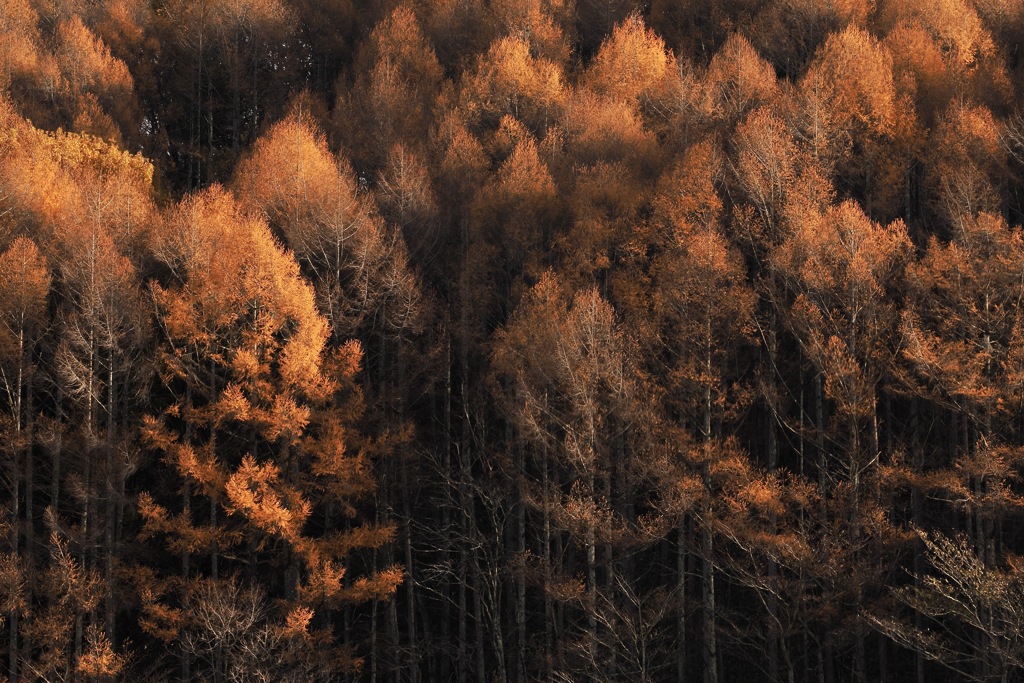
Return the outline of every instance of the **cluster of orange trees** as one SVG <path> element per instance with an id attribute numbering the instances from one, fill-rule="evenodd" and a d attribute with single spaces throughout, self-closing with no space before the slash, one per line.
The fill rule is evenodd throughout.
<path id="1" fill-rule="evenodd" d="M 1024 672 L 1024 420 L 1024 100 L 1024 0 L 368 0 L 0 0 L 0 676 L 14 681 L 703 681 L 1017 680 Z"/>

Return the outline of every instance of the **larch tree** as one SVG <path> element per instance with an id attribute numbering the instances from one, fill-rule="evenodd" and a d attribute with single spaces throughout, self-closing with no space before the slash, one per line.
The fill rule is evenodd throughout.
<path id="1" fill-rule="evenodd" d="M 576 30 L 573 0 L 499 0 L 490 6 L 502 32 L 506 35 L 516 36 L 529 41 L 535 53 L 565 67 L 572 54 Z"/>
<path id="2" fill-rule="evenodd" d="M 300 276 L 298 263 L 276 243 L 262 219 L 244 213 L 228 192 L 216 187 L 185 199 L 174 211 L 155 251 L 170 275 L 165 285 L 152 284 L 162 338 L 162 379 L 174 400 L 159 414 L 144 420 L 145 443 L 162 457 L 179 482 L 180 505 L 164 505 L 161 493 L 140 496 L 139 509 L 145 521 L 144 534 L 167 536 L 169 549 L 181 558 L 184 579 L 199 573 L 215 581 L 243 571 L 249 582 L 263 584 L 284 598 L 287 617 L 308 624 L 315 613 L 328 614 L 345 603 L 387 598 L 401 581 L 401 572 L 392 566 L 359 578 L 346 578 L 345 559 L 354 550 L 379 547 L 392 539 L 394 528 L 357 522 L 343 532 L 328 521 L 332 510 L 354 518 L 360 500 L 375 490 L 368 443 L 357 433 L 363 398 L 355 380 L 363 354 L 357 341 L 327 350 L 328 323 L 317 311 L 313 289 Z M 303 646 L 292 652 L 298 657 L 313 647 L 336 647 L 328 622 L 311 631 L 300 629 Z M 335 650 L 335 656 L 319 660 L 328 669 L 353 667 L 357 660 L 343 650 Z M 213 669 L 226 666 L 221 651 Z M 203 561 L 193 570 L 193 555 Z"/>
<path id="3" fill-rule="evenodd" d="M 1007 175 L 1007 152 L 1002 143 L 999 125 L 989 110 L 980 106 L 961 105 L 953 103 L 942 113 L 930 137 L 926 153 L 922 193 L 932 214 L 945 225 L 951 237 L 963 231 L 962 222 L 976 217 L 980 212 L 999 213 L 1003 205 L 999 186 Z"/>
<path id="4" fill-rule="evenodd" d="M 535 138 L 509 117 L 503 123 L 502 131 L 511 130 L 512 151 L 480 190 L 473 202 L 469 233 L 467 273 L 473 288 L 471 295 L 477 300 L 472 313 L 486 330 L 506 318 L 521 292 L 522 278 L 526 276 L 536 278 L 544 271 L 545 246 L 550 244 L 556 228 L 560 208 L 557 189 L 548 167 L 540 156 Z"/>
<path id="5" fill-rule="evenodd" d="M 14 97 L 16 105 L 22 113 L 42 116 L 46 114 L 46 107 L 42 104 L 48 95 L 53 96 L 59 81 L 59 72 L 55 60 L 42 49 L 42 37 L 39 27 L 39 17 L 29 0 L 6 0 L 0 12 L 0 89 Z"/>
<path id="6" fill-rule="evenodd" d="M 1023 244 L 1019 230 L 1010 228 L 1000 217 L 985 213 L 964 219 L 948 244 L 933 237 L 922 259 L 908 270 L 908 308 L 903 317 L 903 357 L 906 369 L 903 378 L 915 392 L 928 398 L 948 415 L 955 426 L 945 473 L 922 482 L 935 497 L 952 501 L 967 514 L 966 528 L 976 553 L 986 568 L 1003 562 L 998 520 L 1020 505 L 1012 483 L 1022 462 L 1012 416 L 1020 400 L 1021 321 L 1017 303 L 1021 294 Z"/>
<path id="7" fill-rule="evenodd" d="M 565 98 L 564 78 L 561 66 L 549 59 L 532 55 L 530 43 L 521 38 L 509 36 L 496 40 L 480 58 L 476 67 L 466 71 L 460 89 L 459 106 L 474 132 L 494 131 L 504 116 L 510 116 L 522 122 L 535 135 L 541 135 L 560 118 Z"/>
<path id="8" fill-rule="evenodd" d="M 347 160 L 330 154 L 323 135 L 300 114 L 293 114 L 272 127 L 254 146 L 252 153 L 239 165 L 234 183 L 243 205 L 262 214 L 283 237 L 316 288 L 318 305 L 330 324 L 335 343 L 358 335 L 373 318 L 388 331 L 415 326 L 418 292 L 406 262 L 405 249 L 401 235 L 382 224 L 372 197 L 361 189 Z"/>
<path id="9" fill-rule="evenodd" d="M 401 144 L 410 147 L 422 142 L 422 133 L 431 125 L 433 106 L 441 86 L 443 73 L 436 56 L 413 11 L 405 6 L 398 8 L 375 28 L 357 58 L 359 76 L 351 88 L 339 84 L 334 123 L 360 172 L 371 173 L 383 170 L 394 146 Z"/>
<path id="10" fill-rule="evenodd" d="M 611 163 L 624 162 L 624 171 L 631 177 L 649 175 L 651 167 L 657 167 L 658 158 L 656 136 L 654 132 L 645 128 L 643 117 L 632 102 L 609 95 L 599 95 L 590 90 L 582 89 L 574 92 L 566 107 L 562 123 L 567 166 L 574 170 L 578 167 L 592 166 L 601 162 Z"/>
<path id="11" fill-rule="evenodd" d="M 582 76 L 582 84 L 598 95 L 625 102 L 644 114 L 647 119 L 661 123 L 671 109 L 670 101 L 676 89 L 678 76 L 672 54 L 663 41 L 644 22 L 638 14 L 631 14 L 615 27 L 610 36 L 602 42 L 598 51 Z"/>
<path id="12" fill-rule="evenodd" d="M 494 376 L 504 412 L 516 430 L 520 453 L 510 465 L 520 485 L 523 503 L 539 514 L 543 532 L 536 541 L 544 565 L 539 568 L 546 613 L 552 617 L 558 601 L 576 607 L 577 624 L 560 635 L 554 622 L 549 622 L 548 647 L 561 635 L 566 659 L 561 666 L 581 667 L 600 680 L 636 660 L 616 637 L 614 614 L 602 612 L 620 599 L 618 577 L 629 581 L 626 557 L 640 532 L 635 510 L 630 508 L 645 445 L 638 369 L 630 361 L 629 341 L 620 330 L 611 307 L 593 289 L 581 291 L 570 299 L 554 276 L 546 273 L 524 298 L 507 326 L 499 331 L 495 341 Z M 583 580 L 578 583 L 555 559 L 567 541 L 580 550 Z"/>
<path id="13" fill-rule="evenodd" d="M 134 81 L 125 63 L 112 55 L 105 43 L 88 28 L 78 16 L 59 24 L 57 31 L 58 46 L 55 53 L 62 78 L 62 85 L 67 91 L 68 120 L 63 124 L 74 131 L 94 134 L 117 143 L 134 138 L 133 125 L 138 116 L 133 94 Z"/>
<path id="14" fill-rule="evenodd" d="M 663 485 L 671 489 L 690 479 L 699 482 L 699 493 L 679 499 L 679 509 L 669 511 L 678 519 L 677 565 L 680 629 L 685 629 L 685 568 L 689 519 L 693 521 L 697 535 L 694 550 L 701 563 L 701 650 L 705 683 L 719 681 L 715 538 L 717 534 L 718 501 L 747 477 L 744 457 L 723 426 L 743 410 L 747 389 L 741 386 L 742 349 L 753 344 L 753 310 L 756 297 L 745 281 L 743 263 L 722 230 L 722 202 L 714 183 L 722 174 L 722 157 L 713 144 L 707 140 L 692 147 L 659 184 L 655 207 L 659 219 L 658 244 L 660 254 L 652 266 L 653 309 L 659 323 L 657 332 L 660 349 L 652 349 L 663 365 L 654 372 L 662 381 L 664 419 L 676 436 Z M 685 672 L 684 656 L 680 649 L 677 676 Z"/>
<path id="15" fill-rule="evenodd" d="M 556 260 L 559 264 L 563 281 L 578 286 L 596 284 L 615 306 L 622 306 L 623 314 L 638 331 L 644 327 L 643 317 L 647 302 L 644 298 L 646 278 L 643 271 L 648 262 L 642 248 L 650 230 L 643 219 L 648 194 L 643 187 L 643 180 L 625 163 L 600 162 L 591 166 L 579 166 L 568 201 L 573 224 L 554 239 Z"/>
<path id="16" fill-rule="evenodd" d="M 770 102 L 777 90 L 775 74 L 771 65 L 761 57 L 747 39 L 739 34 L 732 34 L 712 58 L 704 77 L 701 107 L 704 116 L 714 122 L 732 126 L 755 107 Z"/>
<path id="17" fill-rule="evenodd" d="M 792 297 L 786 314 L 793 333 L 818 374 L 815 402 L 828 398 L 835 409 L 834 432 L 824 421 L 824 408 L 816 405 L 817 429 L 826 431 L 816 467 L 826 503 L 822 513 L 823 524 L 829 514 L 838 515 L 836 533 L 844 534 L 853 552 L 850 562 L 870 562 L 870 543 L 882 547 L 888 542 L 884 524 L 879 526 L 878 493 L 879 466 L 887 456 L 879 439 L 878 402 L 881 384 L 891 370 L 898 327 L 898 311 L 895 300 L 912 247 L 903 222 L 898 221 L 885 227 L 871 221 L 855 203 L 848 201 L 819 212 L 811 208 L 794 217 L 793 234 L 774 251 L 771 264 Z M 855 622 L 853 628 L 856 674 L 861 681 L 867 676 L 863 626 Z M 861 575 L 840 589 L 849 592 L 855 605 L 861 606 L 870 583 Z M 827 510 L 833 500 L 838 510 Z"/>
<path id="18" fill-rule="evenodd" d="M 444 236 L 439 219 L 439 209 L 434 188 L 426 165 L 421 155 L 401 144 L 397 144 L 388 153 L 386 165 L 378 178 L 376 197 L 382 216 L 387 223 L 401 230 L 405 242 L 409 247 L 411 260 L 421 266 L 432 267 L 442 254 Z"/>
<path id="19" fill-rule="evenodd" d="M 412 576 L 411 501 L 415 475 L 411 473 L 410 450 L 403 447 L 410 429 L 406 413 L 415 389 L 431 367 L 431 352 L 424 342 L 429 322 L 429 303 L 410 264 L 403 231 L 415 242 L 416 254 L 426 260 L 440 238 L 431 184 L 418 154 L 397 143 L 386 159 L 387 163 L 378 177 L 377 194 L 380 198 L 384 216 L 395 223 L 387 225 L 378 211 L 373 195 L 361 188 L 347 159 L 330 154 L 324 137 L 300 109 L 272 127 L 237 168 L 235 186 L 243 204 L 266 217 L 271 227 L 282 235 L 315 289 L 318 308 L 330 323 L 332 348 L 352 338 L 360 339 L 368 351 L 365 367 L 368 418 L 385 430 L 395 456 L 381 465 L 387 486 L 380 496 L 391 503 L 380 510 L 383 520 L 399 510 L 404 518 L 400 541 L 406 551 L 406 571 Z M 394 601 L 387 605 L 389 637 L 398 643 L 398 619 Z M 414 583 L 405 584 L 409 623 L 415 623 Z M 384 558 L 397 549 L 389 545 L 382 552 Z M 409 626 L 408 636 L 415 640 L 415 626 Z M 397 22 L 410 19 L 402 14 L 391 18 Z"/>
<path id="20" fill-rule="evenodd" d="M 36 479 L 34 474 L 33 433 L 35 407 L 33 397 L 33 388 L 36 366 L 34 350 L 46 328 L 46 305 L 51 286 L 51 273 L 45 258 L 30 239 L 19 237 L 0 256 L 0 310 L 3 316 L 0 331 L 0 376 L 7 404 L 5 432 L 9 435 L 9 463 L 8 480 L 13 483 L 9 513 L 12 534 L 5 544 L 12 557 L 17 557 L 18 572 L 23 574 L 33 569 L 35 552 L 34 520 Z M 9 633 L 9 678 L 18 677 L 19 621 L 26 609 L 22 590 L 15 590 L 5 604 L 11 608 L 5 611 Z"/>
<path id="21" fill-rule="evenodd" d="M 788 197 L 798 189 L 799 175 L 804 171 L 804 159 L 787 124 L 767 107 L 758 107 L 738 124 L 731 140 L 734 151 L 731 167 L 742 201 L 754 210 L 756 218 L 744 240 L 746 247 L 758 258 L 763 258 L 767 250 L 784 238 L 788 229 L 786 224 Z"/>
<path id="22" fill-rule="evenodd" d="M 900 22 L 885 35 L 884 43 L 892 56 L 894 82 L 898 92 L 907 96 L 914 102 L 918 117 L 924 125 L 931 126 L 951 98 L 955 87 L 941 45 L 928 30 L 917 21 L 904 20 Z"/>
<path id="23" fill-rule="evenodd" d="M 892 58 L 881 43 L 863 28 L 849 27 L 841 32 L 830 36 L 818 51 L 798 83 L 799 90 L 789 118 L 803 149 L 822 167 L 840 191 L 863 201 L 869 214 L 879 210 L 891 218 L 893 207 L 902 205 L 902 191 L 910 161 L 908 146 L 915 124 L 911 102 L 897 96 L 893 76 Z"/>

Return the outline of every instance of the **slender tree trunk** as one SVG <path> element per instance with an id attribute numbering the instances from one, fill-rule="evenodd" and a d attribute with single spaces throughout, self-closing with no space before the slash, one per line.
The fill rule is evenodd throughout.
<path id="1" fill-rule="evenodd" d="M 467 594 L 466 575 L 467 567 L 465 550 L 460 543 L 459 560 L 459 577 L 457 593 L 458 599 L 458 635 L 456 668 L 459 683 L 465 683 L 468 675 L 466 650 L 468 634 L 467 623 Z"/>
<path id="2" fill-rule="evenodd" d="M 411 513 L 409 502 L 410 496 L 408 482 L 407 464 L 403 458 L 400 472 L 403 495 L 403 521 L 404 551 L 406 567 L 407 599 L 406 619 L 407 635 L 409 651 L 409 669 L 411 683 L 419 683 L 419 658 L 416 628 L 417 623 L 415 605 L 416 598 L 413 548 L 412 544 Z"/>
<path id="3" fill-rule="evenodd" d="M 713 555 L 713 534 L 710 504 L 705 509 L 701 528 L 702 581 L 703 640 L 702 655 L 704 667 L 704 683 L 718 683 L 718 661 L 716 623 L 716 602 L 715 573 L 712 559 Z"/>
<path id="4" fill-rule="evenodd" d="M 615 575 L 616 571 L 614 549 L 611 542 L 605 544 L 604 551 L 604 574 L 604 584 L 607 600 L 614 600 L 616 588 L 615 583 Z M 615 638 L 608 638 L 609 645 L 606 655 L 608 659 L 607 670 L 615 672 L 617 665 L 618 649 Z M 603 490 L 604 500 L 610 502 L 614 501 L 611 483 L 613 475 L 610 473 L 604 477 Z M 609 470 L 614 471 L 614 467 L 609 464 Z"/>
<path id="5" fill-rule="evenodd" d="M 776 430 L 776 403 L 775 374 L 777 349 L 775 333 L 776 324 L 774 310 L 769 322 L 767 337 L 767 346 L 769 366 L 765 371 L 770 383 L 767 422 L 767 467 L 769 474 L 774 474 L 778 463 L 778 438 Z M 778 572 L 774 557 L 768 557 L 768 580 L 772 590 L 768 597 L 769 624 L 768 643 L 768 657 L 769 679 L 774 683 L 779 681 L 779 651 L 778 604 L 774 590 Z M 770 516 L 771 529 L 774 534 L 777 523 L 776 515 L 773 510 Z"/>
<path id="6" fill-rule="evenodd" d="M 30 372 L 24 383 L 25 399 L 24 409 L 25 433 L 24 437 L 25 441 L 24 483 L 25 489 L 25 546 L 23 554 L 30 568 L 33 564 L 35 552 L 34 527 L 35 514 L 34 489 L 34 470 L 35 454 L 34 450 L 35 436 L 34 428 L 35 422 L 33 377 Z M 22 382 L 19 369 L 19 385 Z"/>
<path id="7" fill-rule="evenodd" d="M 825 417 L 822 378 L 820 373 L 816 373 L 814 380 L 815 421 L 816 427 L 816 443 L 818 463 L 819 486 L 821 490 L 822 502 L 821 515 L 823 525 L 828 521 L 827 499 L 829 470 L 828 455 L 825 448 Z"/>
<path id="8" fill-rule="evenodd" d="M 379 658 L 378 635 L 378 601 L 374 600 L 371 607 L 370 640 L 370 683 L 377 683 L 378 678 Z"/>
<path id="9" fill-rule="evenodd" d="M 677 676 L 676 680 L 680 683 L 685 683 L 687 679 L 687 667 L 686 644 L 687 626 L 686 619 L 687 613 L 686 578 L 686 522 L 684 518 L 677 527 L 676 564 L 677 580 L 676 584 L 677 602 L 677 620 L 676 627 L 677 635 L 676 654 Z"/>
<path id="10" fill-rule="evenodd" d="M 473 568 L 473 611 L 474 621 L 476 672 L 477 683 L 486 683 L 487 679 L 485 651 L 485 630 L 482 601 L 482 581 L 479 571 Z"/>
<path id="11" fill-rule="evenodd" d="M 232 136 L 232 153 L 237 158 L 240 143 L 241 123 L 241 95 L 240 91 L 242 78 L 241 71 L 239 40 L 240 29 L 236 26 L 233 37 L 232 60 L 232 123 L 233 127 Z"/>
<path id="12" fill-rule="evenodd" d="M 445 333 L 446 353 L 446 369 L 443 414 L 444 436 L 444 443 L 441 456 L 442 481 L 449 481 L 452 476 L 452 450 L 453 444 L 452 401 L 453 397 L 452 370 L 454 360 L 450 333 Z M 441 561 L 447 563 L 452 557 L 451 536 L 451 506 L 445 503 L 441 508 L 441 527 L 443 531 L 441 542 Z M 447 646 L 449 642 L 451 627 L 450 586 L 445 586 L 441 609 L 441 642 Z M 449 656 L 438 657 L 439 665 L 438 679 L 448 681 L 451 674 L 451 664 Z"/>
<path id="13" fill-rule="evenodd" d="M 115 515 L 114 454 L 116 435 L 116 402 L 114 365 L 116 356 L 112 347 L 109 352 L 107 379 L 108 383 L 106 445 L 106 467 L 105 534 L 105 551 L 104 576 L 106 585 L 105 608 L 105 631 L 109 640 L 114 641 L 115 612 L 113 584 L 114 532 Z"/>
<path id="14" fill-rule="evenodd" d="M 254 43 L 253 64 L 253 77 L 251 90 L 252 94 L 252 107 L 253 119 L 251 131 L 259 131 L 259 113 L 258 109 L 259 93 L 259 65 L 260 61 L 258 45 L 254 36 L 253 45 Z"/>
<path id="15" fill-rule="evenodd" d="M 392 660 L 391 664 L 393 680 L 397 683 L 401 681 L 401 659 L 400 655 L 401 639 L 399 631 L 397 603 L 395 596 L 391 596 L 387 604 L 387 616 L 388 638 L 390 645 Z M 389 566 L 394 564 L 394 550 L 392 546 L 387 549 L 387 558 L 385 566 Z"/>
<path id="16" fill-rule="evenodd" d="M 31 551 L 31 528 L 33 523 L 30 490 L 32 486 L 31 465 L 32 456 L 30 448 L 26 449 L 22 442 L 22 387 L 24 375 L 25 355 L 24 332 L 22 328 L 19 332 L 19 364 L 17 374 L 13 409 L 15 420 L 15 436 L 14 461 L 11 474 L 13 491 L 11 510 L 13 524 L 10 539 L 11 551 L 23 560 L 28 567 L 32 570 L 29 558 Z M 10 612 L 8 616 L 9 644 L 9 681 L 17 681 L 18 661 L 18 653 L 19 620 L 17 612 Z M 19 528 L 21 524 L 20 500 L 18 464 L 17 458 L 19 454 L 24 458 L 26 499 L 26 510 L 24 523 L 26 539 L 26 554 L 22 554 L 19 545 Z"/>
<path id="17" fill-rule="evenodd" d="M 91 538 L 93 521 L 92 517 L 93 485 L 92 450 L 90 447 L 84 455 L 84 489 L 86 493 L 83 503 L 82 532 L 83 546 L 81 559 L 83 566 L 91 568 L 95 567 L 95 549 Z M 97 436 L 97 418 L 95 388 L 96 360 L 97 351 L 92 332 L 90 332 L 88 359 L 88 373 L 86 393 L 87 399 L 86 425 L 90 440 L 95 440 Z"/>
<path id="18" fill-rule="evenodd" d="M 516 661 L 515 665 L 516 681 L 525 681 L 527 631 L 526 633 L 526 577 L 522 572 L 516 579 L 515 609 L 516 631 Z M 521 499 L 517 504 L 516 526 L 517 546 L 517 552 L 521 562 L 525 560 L 527 548 L 526 517 L 526 509 L 525 504 Z M 523 451 L 521 446 L 517 448 L 518 471 L 522 477 L 525 470 Z"/>
<path id="19" fill-rule="evenodd" d="M 188 525 L 192 523 L 191 506 L 191 483 L 186 479 L 183 485 L 182 496 L 182 514 L 184 523 Z M 191 660 L 190 655 L 183 641 L 180 647 L 181 669 L 181 678 L 183 682 L 191 681 Z M 190 556 L 188 550 L 182 549 L 180 557 L 182 579 L 188 583 L 190 576 Z M 184 443 L 191 445 L 192 433 L 192 420 L 185 420 Z M 185 404 L 190 406 L 192 402 L 192 383 L 188 382 L 185 389 Z"/>
<path id="20" fill-rule="evenodd" d="M 851 503 L 849 513 L 850 535 L 850 541 L 855 549 L 860 540 L 860 497 L 861 493 L 860 470 L 860 452 L 859 431 L 856 419 L 850 419 L 851 454 L 849 458 L 849 477 L 852 489 L 851 494 Z M 855 676 L 858 683 L 867 683 L 865 634 L 860 624 L 855 624 L 854 661 Z M 856 613 L 859 614 L 863 601 L 863 587 L 858 583 L 855 589 L 854 601 Z M 859 553 L 854 551 L 854 563 L 859 561 Z M 854 570 L 860 570 L 855 565 Z"/>
<path id="21" fill-rule="evenodd" d="M 921 439 L 921 428 L 920 399 L 916 397 L 911 402 L 910 424 L 911 432 L 912 464 L 915 473 L 922 473 L 924 469 L 924 445 Z M 915 486 L 911 492 L 912 517 L 914 525 L 923 529 L 923 510 L 924 498 L 921 489 Z M 914 586 L 920 589 L 925 570 L 923 554 L 918 550 L 913 556 Z M 926 683 L 924 658 L 920 650 L 915 650 L 915 683 Z M 914 614 L 914 627 L 920 631 L 923 627 L 923 619 L 921 613 L 915 609 Z"/>
<path id="22" fill-rule="evenodd" d="M 565 669 L 564 657 L 565 653 L 562 639 L 566 630 L 566 619 L 565 608 L 563 602 L 553 603 L 554 613 L 554 629 L 555 665 L 557 670 L 561 671 Z M 566 549 L 566 545 L 562 533 L 553 533 L 555 557 L 557 562 L 561 562 Z M 571 556 L 572 547 L 570 543 L 569 547 L 570 555 L 568 566 L 576 566 Z"/>
<path id="23" fill-rule="evenodd" d="M 541 551 L 543 562 L 544 622 L 545 640 L 545 668 L 547 679 L 551 680 L 553 673 L 553 662 L 556 652 L 556 621 L 551 589 L 550 577 L 553 569 L 552 546 L 553 541 L 550 511 L 549 505 L 551 500 L 549 462 L 545 458 L 542 464 L 542 516 L 543 534 L 542 539 L 543 545 Z"/>
<path id="24" fill-rule="evenodd" d="M 210 178 L 214 178 L 213 169 L 214 145 L 214 98 L 212 78 L 208 72 L 207 84 L 208 116 L 208 156 L 207 160 L 208 170 L 207 174 Z"/>
<path id="25" fill-rule="evenodd" d="M 458 602 L 459 607 L 458 636 L 458 654 L 457 667 L 458 683 L 466 683 L 468 672 L 468 663 L 466 654 L 468 633 L 467 624 L 468 617 L 467 574 L 469 567 L 468 548 L 472 510 L 470 506 L 470 498 L 467 488 L 471 473 L 470 458 L 469 387 L 469 345 L 470 341 L 469 314 L 470 304 L 466 281 L 469 272 L 464 268 L 469 259 L 469 221 L 463 218 L 460 224 L 464 267 L 459 289 L 459 351 L 462 424 L 458 455 L 459 469 L 457 492 L 460 509 L 460 524 Z"/>
<path id="26" fill-rule="evenodd" d="M 814 377 L 814 392 L 816 435 L 816 447 L 818 458 L 818 465 L 819 483 L 822 501 L 820 511 L 821 525 L 828 525 L 828 507 L 827 503 L 829 487 L 828 482 L 830 468 L 828 460 L 829 456 L 825 448 L 825 435 L 826 429 L 822 377 L 819 371 Z M 825 683 L 834 683 L 834 665 L 831 641 L 831 624 L 828 624 L 826 632 L 822 634 L 824 641 L 819 650 L 819 669 L 821 680 Z"/>
<path id="27" fill-rule="evenodd" d="M 19 616 L 17 612 L 13 612 L 9 614 L 9 669 L 8 681 L 18 681 L 18 640 Z"/>
<path id="28" fill-rule="evenodd" d="M 702 586 L 703 642 L 704 683 L 718 683 L 718 659 L 716 613 L 715 570 L 713 560 L 713 535 L 714 531 L 713 516 L 714 494 L 707 459 L 711 456 L 709 452 L 704 454 L 704 463 L 702 467 L 705 501 L 701 522 Z M 712 401 L 711 384 L 705 385 L 703 427 L 705 447 L 710 451 L 712 444 Z M 705 364 L 708 377 L 712 377 L 711 349 L 711 324 L 709 318 L 706 322 L 707 338 Z"/>
<path id="29" fill-rule="evenodd" d="M 587 645 L 591 663 L 596 661 L 597 649 L 596 580 L 596 547 L 595 530 L 592 521 L 588 526 L 586 533 L 586 545 L 587 591 Z M 593 499 L 594 493 L 594 480 L 591 473 L 588 477 L 588 493 Z"/>

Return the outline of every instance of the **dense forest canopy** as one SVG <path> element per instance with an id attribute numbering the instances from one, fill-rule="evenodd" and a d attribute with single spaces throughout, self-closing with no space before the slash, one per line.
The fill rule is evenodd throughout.
<path id="1" fill-rule="evenodd" d="M 1024 0 L 166 0 L 0 0 L 0 679 L 10 681 L 457 681 L 688 681 L 855 682 L 1024 680 L 1024 290 Z"/>

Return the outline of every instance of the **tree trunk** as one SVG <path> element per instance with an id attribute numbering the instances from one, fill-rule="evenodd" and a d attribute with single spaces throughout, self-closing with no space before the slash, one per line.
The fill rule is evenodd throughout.
<path id="1" fill-rule="evenodd" d="M 702 557 L 702 591 L 703 637 L 702 656 L 704 667 L 704 683 L 718 683 L 718 662 L 716 624 L 716 604 L 715 573 L 712 559 L 713 547 L 713 533 L 710 504 L 704 512 L 702 523 L 701 553 Z"/>
<path id="2" fill-rule="evenodd" d="M 452 453 L 453 441 L 452 404 L 453 396 L 452 369 L 454 361 L 450 333 L 445 333 L 446 365 L 443 414 L 444 443 L 441 454 L 442 459 L 441 468 L 442 481 L 449 481 L 452 475 Z M 441 551 L 441 562 L 447 563 L 452 556 L 451 535 L 448 531 L 451 527 L 451 504 L 443 504 L 441 508 L 441 528 L 445 531 L 440 539 Z M 441 642 L 447 646 L 450 638 L 451 618 L 450 586 L 444 586 L 440 620 L 441 628 Z M 440 656 L 438 669 L 435 673 L 437 680 L 450 680 L 451 672 L 450 656 Z"/>
<path id="3" fill-rule="evenodd" d="M 770 383 L 767 422 L 767 467 L 769 474 L 774 474 L 778 461 L 778 436 L 776 430 L 776 403 L 775 381 L 776 353 L 775 320 L 772 314 L 767 333 L 767 346 L 769 366 L 765 371 Z M 768 581 L 773 590 L 769 594 L 767 602 L 769 615 L 768 652 L 768 670 L 770 682 L 777 683 L 779 679 L 779 652 L 778 607 L 774 588 L 777 577 L 777 567 L 773 557 L 768 558 Z M 776 516 L 773 510 L 770 516 L 771 529 L 773 533 L 777 524 Z"/>
<path id="4" fill-rule="evenodd" d="M 527 630 L 526 629 L 526 578 L 523 572 L 516 579 L 515 611 L 516 631 L 516 661 L 515 665 L 516 681 L 521 681 L 525 680 Z M 526 515 L 525 503 L 521 500 L 516 502 L 517 508 L 516 525 L 517 547 L 520 562 L 525 561 L 527 548 Z M 518 469 L 520 473 L 524 472 L 524 461 L 522 449 L 517 447 Z"/>
<path id="5" fill-rule="evenodd" d="M 14 461 L 11 472 L 13 495 L 11 503 L 12 527 L 10 544 L 12 552 L 23 560 L 32 572 L 28 553 L 31 553 L 31 530 L 33 523 L 30 490 L 32 486 L 31 461 L 32 457 L 30 449 L 26 449 L 22 443 L 22 388 L 24 373 L 24 333 L 22 329 L 19 333 L 19 359 L 13 409 L 15 420 L 15 444 Z M 9 645 L 9 681 L 17 681 L 19 620 L 17 612 L 12 612 L 8 615 Z M 17 459 L 19 454 L 24 458 L 24 475 L 26 494 L 26 508 L 24 524 L 26 539 L 26 554 L 22 554 L 19 547 L 19 529 L 21 525 L 19 505 L 20 501 L 18 463 Z"/>
<path id="6" fill-rule="evenodd" d="M 542 555 L 543 561 L 545 653 L 546 671 L 547 679 L 551 680 L 553 673 L 552 663 L 555 656 L 555 640 L 557 624 L 555 617 L 553 601 L 551 594 L 550 579 L 552 568 L 552 556 L 551 549 L 553 541 L 549 506 L 550 496 L 550 484 L 549 463 L 545 460 L 542 467 L 543 511 L 543 540 Z"/>
<path id="7" fill-rule="evenodd" d="M 587 645 L 591 663 L 596 661 L 597 632 L 596 597 L 596 547 L 595 530 L 591 522 L 586 530 L 586 545 L 587 591 Z M 591 473 L 588 477 L 588 493 L 593 499 L 594 493 L 594 483 L 593 476 Z"/>
<path id="8" fill-rule="evenodd" d="M 483 614 L 482 580 L 479 572 L 474 567 L 473 574 L 473 598 L 476 668 L 477 683 L 486 683 L 487 679 L 486 670 L 485 647 L 485 628 Z"/>
<path id="9" fill-rule="evenodd" d="M 115 515 L 114 454 L 116 434 L 116 402 L 114 364 L 114 352 L 112 348 L 109 352 L 107 377 L 108 383 L 106 443 L 106 462 L 105 539 L 104 575 L 106 586 L 104 620 L 107 638 L 114 642 L 115 611 L 113 585 L 114 531 Z"/>
<path id="10" fill-rule="evenodd" d="M 686 619 L 687 606 L 686 587 L 686 522 L 684 518 L 677 527 L 676 560 L 677 579 L 676 583 L 677 603 L 677 629 L 676 660 L 677 676 L 676 680 L 680 683 L 685 683 L 687 679 L 686 632 L 687 628 Z"/>
<path id="11" fill-rule="evenodd" d="M 370 683 L 377 683 L 379 663 L 378 630 L 378 601 L 374 600 L 371 607 L 370 638 Z M 374 555 L 376 558 L 376 551 Z"/>

